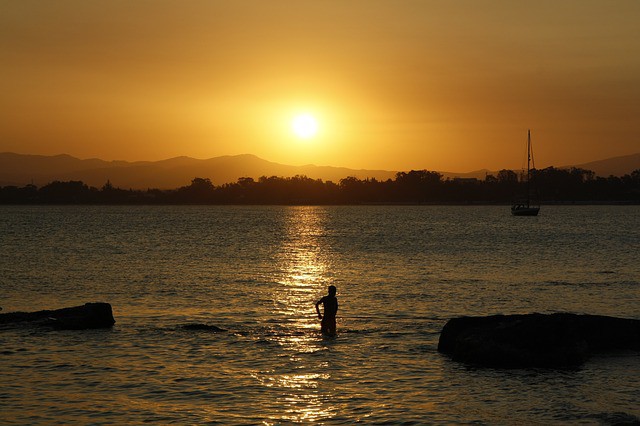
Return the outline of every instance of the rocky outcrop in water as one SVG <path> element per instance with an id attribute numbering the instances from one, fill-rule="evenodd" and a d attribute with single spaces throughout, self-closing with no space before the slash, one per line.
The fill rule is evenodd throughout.
<path id="1" fill-rule="evenodd" d="M 640 351 L 640 320 L 628 319 L 604 316 L 560 313 L 546 315 L 534 313 L 519 315 L 498 315 L 482 317 L 464 317 L 454 318 L 448 321 L 441 332 L 437 351 L 448 355 L 454 360 L 477 365 L 504 368 L 535 367 L 568 367 L 580 365 L 595 353 L 618 351 Z"/>
<path id="2" fill-rule="evenodd" d="M 54 310 L 46 310 L 34 312 L 16 312 L 0 314 L 0 325 L 31 325 L 56 328 L 57 329 L 71 329 L 75 330 L 105 328 L 112 327 L 115 322 L 112 311 L 111 305 L 107 303 L 86 303 L 85 305 Z"/>
<path id="3" fill-rule="evenodd" d="M 210 325 L 198 323 L 193 323 L 191 324 L 187 324 L 182 326 L 183 329 L 190 330 L 198 331 L 219 332 L 226 332 L 227 330 L 221 328 L 214 325 Z"/>

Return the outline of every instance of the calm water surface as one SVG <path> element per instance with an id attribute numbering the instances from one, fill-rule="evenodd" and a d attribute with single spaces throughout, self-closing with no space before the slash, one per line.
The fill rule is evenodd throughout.
<path id="1" fill-rule="evenodd" d="M 82 331 L 49 331 L 9 328 L 0 331 L 0 424 L 207 424 L 281 424 L 316 421 L 320 424 L 384 423 L 579 424 L 611 424 L 640 420 L 640 356 L 618 354 L 596 357 L 577 370 L 508 370 L 478 369 L 455 363 L 436 352 L 438 334 L 448 318 L 463 315 L 565 311 L 640 318 L 640 206 L 544 207 L 538 218 L 511 218 L 508 207 L 209 207 L 34 207 L 0 206 L 0 304 L 5 311 L 48 309 L 99 301 L 111 302 L 117 322 L 112 330 Z M 340 306 L 337 338 L 322 338 L 313 305 L 330 284 L 337 285 Z M 182 324 L 208 323 L 229 330 L 225 334 L 183 330 Z"/>

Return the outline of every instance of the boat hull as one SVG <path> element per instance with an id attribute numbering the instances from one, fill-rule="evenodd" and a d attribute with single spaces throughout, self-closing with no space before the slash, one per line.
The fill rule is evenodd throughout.
<path id="1" fill-rule="evenodd" d="M 515 207 L 515 206 L 510 209 L 513 216 L 537 216 L 539 212 L 540 208 L 538 207 Z"/>

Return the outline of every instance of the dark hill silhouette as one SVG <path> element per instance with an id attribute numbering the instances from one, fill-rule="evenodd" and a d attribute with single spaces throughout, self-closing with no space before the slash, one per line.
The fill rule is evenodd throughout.
<path id="1" fill-rule="evenodd" d="M 56 180 L 65 181 L 82 181 L 88 185 L 100 188 L 108 181 L 116 187 L 124 188 L 143 189 L 151 188 L 170 189 L 188 185 L 194 177 L 208 178 L 216 185 L 235 182 L 241 177 L 250 177 L 256 179 L 262 176 L 291 177 L 301 175 L 314 179 L 337 182 L 349 176 L 361 179 L 373 178 L 381 180 L 393 179 L 397 172 L 382 170 L 357 170 L 346 168 L 314 165 L 292 166 L 271 162 L 249 154 L 217 157 L 202 160 L 182 156 L 159 161 L 106 161 L 98 159 L 80 159 L 67 155 L 46 156 L 9 153 L 0 153 L 0 186 L 22 186 L 32 183 L 40 187 Z M 586 164 L 577 167 L 593 170 L 599 175 L 607 176 L 611 174 L 620 176 L 640 168 L 640 153 Z M 444 178 L 475 178 L 483 180 L 487 174 L 498 175 L 486 169 L 467 173 L 440 172 Z"/>
<path id="2" fill-rule="evenodd" d="M 123 161 L 116 161 L 110 162 L 98 159 L 92 159 L 80 160 L 69 155 L 64 154 L 52 156 L 34 155 L 29 155 L 10 153 L 0 153 L 0 173 L 5 174 L 14 174 L 31 173 L 35 175 L 41 174 L 66 173 L 88 169 L 114 167 L 123 167 L 134 164 Z"/>
<path id="3" fill-rule="evenodd" d="M 574 166 L 568 166 L 563 168 L 575 167 L 593 171 L 598 176 L 607 177 L 612 175 L 615 176 L 622 176 L 640 168 L 640 153 L 630 155 L 614 157 L 606 159 L 582 164 Z"/>
<path id="4" fill-rule="evenodd" d="M 56 180 L 65 181 L 82 181 L 90 186 L 101 187 L 108 179 L 115 187 L 139 189 L 153 188 L 170 189 L 186 185 L 195 177 L 206 177 L 217 185 L 236 182 L 239 177 L 251 177 L 256 179 L 262 176 L 273 176 L 290 177 L 298 175 L 304 175 L 314 179 L 331 180 L 336 182 L 347 176 L 354 176 L 362 179 L 371 178 L 386 180 L 395 176 L 396 171 L 372 170 L 357 170 L 335 167 L 310 165 L 300 166 L 285 165 L 264 160 L 252 155 L 223 156 L 202 160 L 182 156 L 154 162 L 146 161 L 133 162 L 92 159 L 83 160 L 67 155 L 48 156 L 7 153 L 0 153 L 0 186 L 14 185 L 21 186 L 31 183 L 40 186 Z"/>

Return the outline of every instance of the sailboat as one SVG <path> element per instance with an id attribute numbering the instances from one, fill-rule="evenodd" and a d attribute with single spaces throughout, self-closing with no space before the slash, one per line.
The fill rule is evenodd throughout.
<path id="1" fill-rule="evenodd" d="M 531 193 L 532 189 L 531 176 L 531 164 L 533 160 L 533 156 L 532 152 L 530 130 L 528 130 L 527 145 L 527 164 L 526 187 L 526 203 L 520 203 L 512 205 L 511 210 L 512 215 L 517 216 L 537 216 L 541 207 L 538 206 L 533 206 L 531 203 Z"/>

